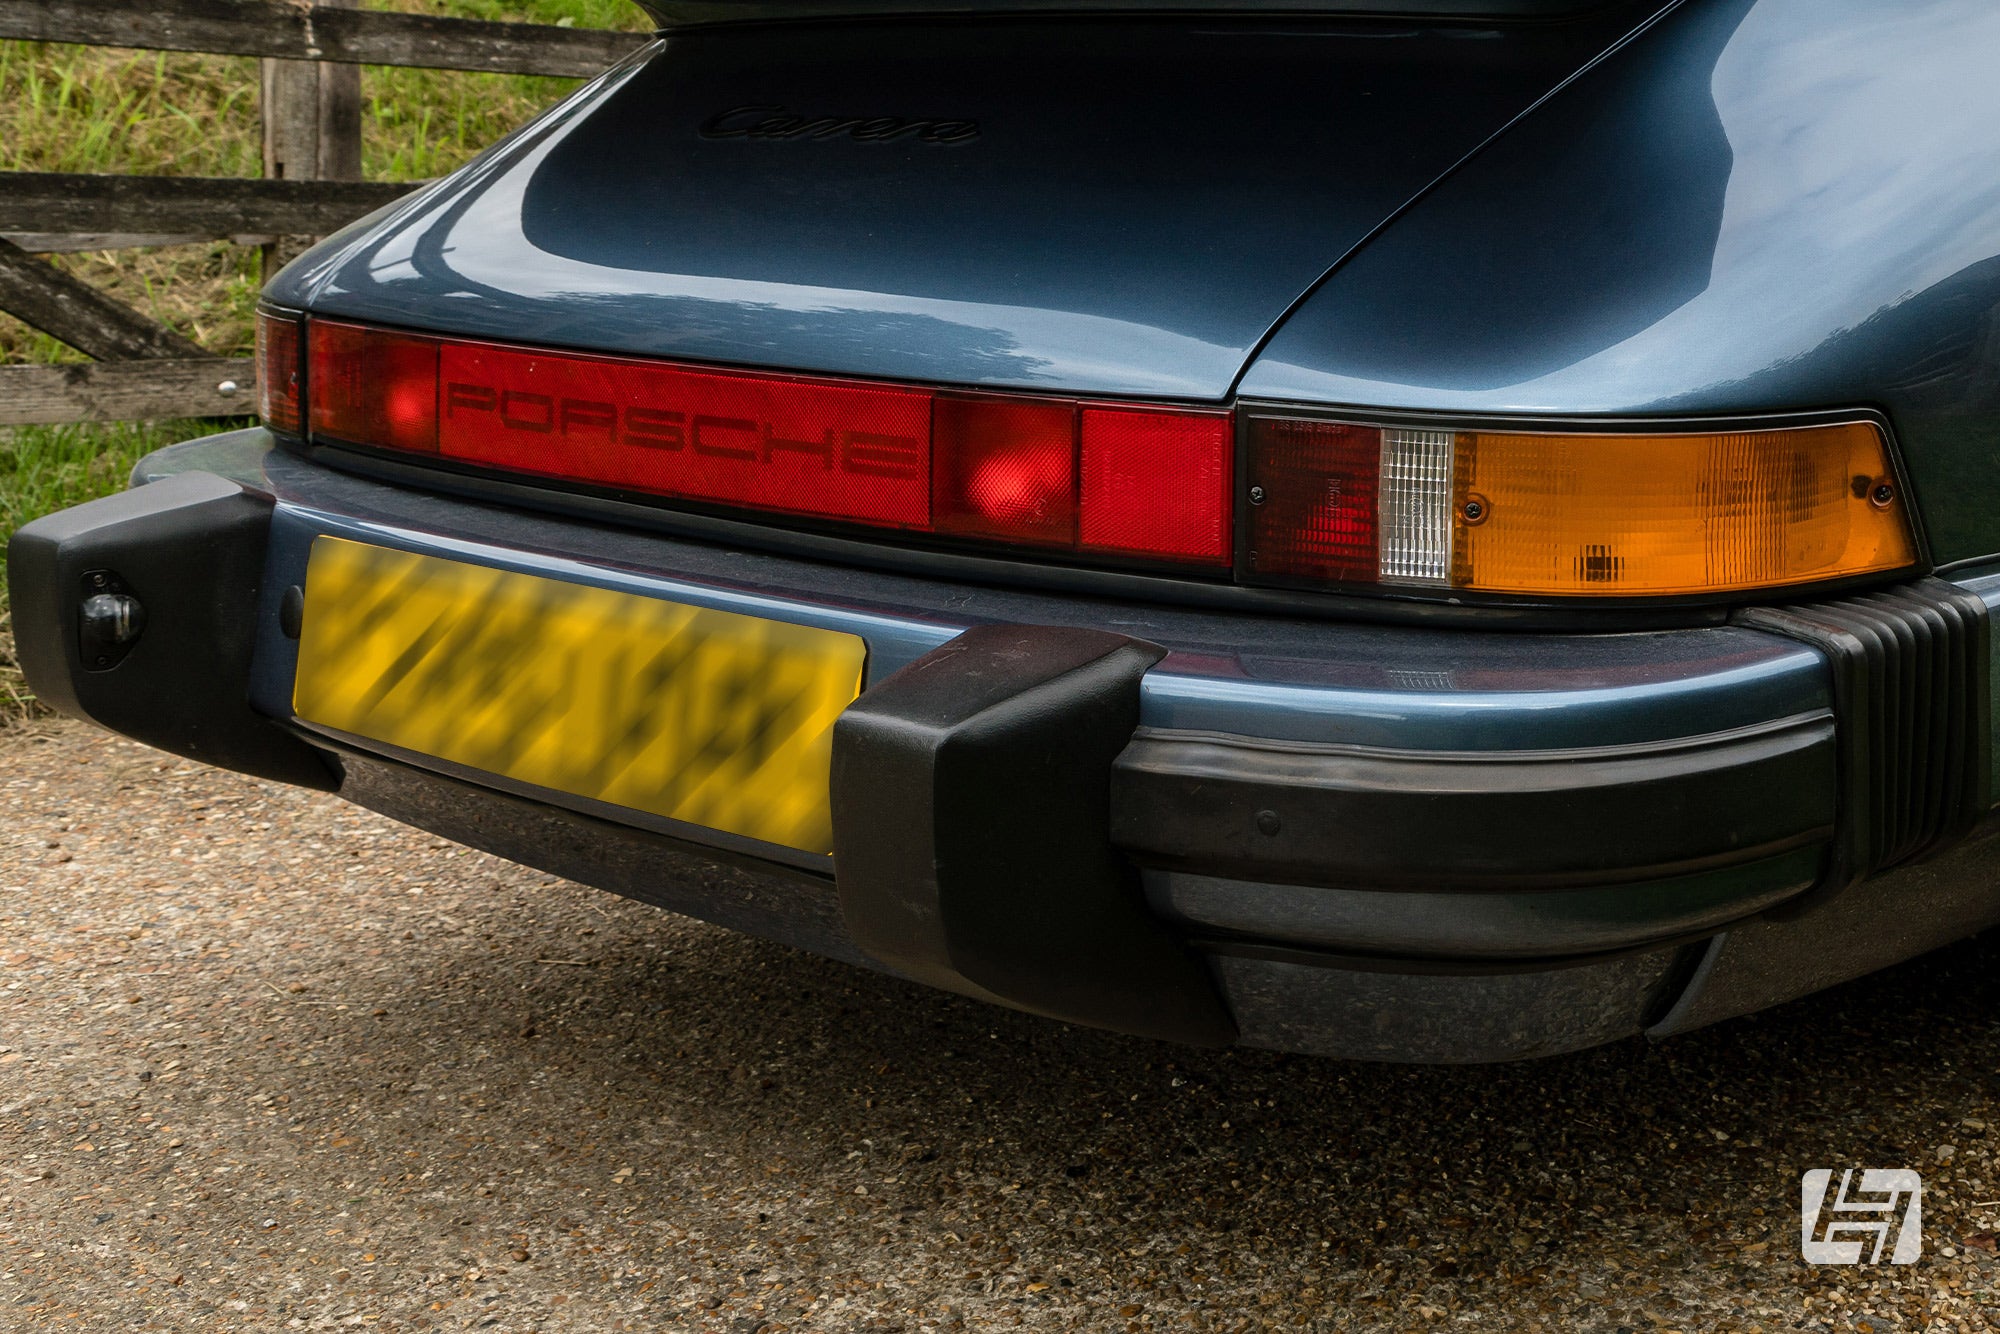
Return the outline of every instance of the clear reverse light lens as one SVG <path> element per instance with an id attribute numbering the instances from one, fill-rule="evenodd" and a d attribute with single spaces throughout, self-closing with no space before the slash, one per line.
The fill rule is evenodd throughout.
<path id="1" fill-rule="evenodd" d="M 1379 504 L 1379 575 L 1381 579 L 1409 583 L 1445 584 L 1450 574 L 1453 532 L 1452 479 L 1456 437 L 1451 431 L 1391 429 L 1382 432 Z"/>

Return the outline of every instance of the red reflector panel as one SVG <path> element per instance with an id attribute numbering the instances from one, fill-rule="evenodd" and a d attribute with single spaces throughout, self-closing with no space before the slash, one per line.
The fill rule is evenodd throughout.
<path id="1" fill-rule="evenodd" d="M 1070 545 L 1076 534 L 1075 406 L 1072 402 L 938 395 L 932 412 L 936 481 L 933 527 L 940 532 L 1041 544 Z"/>
<path id="2" fill-rule="evenodd" d="M 1090 407 L 1083 409 L 1081 431 L 1082 480 L 1081 543 L 1091 549 L 1228 563 L 1232 555 L 1230 518 L 1232 419 L 1228 414 Z"/>
<path id="3" fill-rule="evenodd" d="M 439 344 L 434 340 L 316 319 L 309 326 L 310 421 L 314 435 L 387 448 L 428 453 L 437 451 Z"/>
<path id="4" fill-rule="evenodd" d="M 923 527 L 930 519 L 929 393 L 763 376 L 705 372 L 654 363 L 531 352 L 480 344 L 449 344 L 443 348 L 440 451 L 445 457 L 516 471 L 685 498 L 889 526 Z"/>
<path id="5" fill-rule="evenodd" d="M 433 455 L 496 470 L 699 502 L 1019 546 L 1225 568 L 1231 563 L 1232 413 L 1077 401 L 1071 398 L 949 392 L 446 340 L 313 318 L 306 328 L 305 416 L 315 439 Z M 298 327 L 267 319 L 259 356 L 266 383 L 275 390 L 266 418 L 284 430 L 287 407 L 298 416 L 297 376 L 287 381 L 282 366 L 297 361 Z"/>
<path id="6" fill-rule="evenodd" d="M 1249 569 L 1256 574 L 1315 579 L 1375 582 L 1379 567 L 1377 513 L 1382 435 L 1379 429 L 1338 423 L 1255 418 L 1250 422 L 1248 478 L 1254 499 L 1249 511 Z"/>
<path id="7" fill-rule="evenodd" d="M 259 413 L 265 424 L 273 430 L 294 434 L 302 430 L 301 401 L 301 324 L 297 320 L 258 313 L 256 346 Z"/>

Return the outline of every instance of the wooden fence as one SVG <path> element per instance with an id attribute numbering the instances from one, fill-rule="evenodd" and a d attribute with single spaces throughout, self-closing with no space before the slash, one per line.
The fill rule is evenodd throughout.
<path id="1" fill-rule="evenodd" d="M 51 366 L 0 366 L 0 426 L 242 414 L 255 410 L 254 360 L 216 356 L 167 327 L 44 261 L 37 254 L 220 240 L 264 246 L 267 268 L 290 250 L 286 239 L 323 235 L 405 194 L 411 185 L 360 181 L 361 64 L 577 77 L 594 76 L 645 41 L 636 34 L 361 10 L 350 0 L 313 4 L 274 0 L 0 0 L 0 38 L 261 57 L 264 180 L 0 172 L 0 310 L 93 358 L 93 362 Z"/>

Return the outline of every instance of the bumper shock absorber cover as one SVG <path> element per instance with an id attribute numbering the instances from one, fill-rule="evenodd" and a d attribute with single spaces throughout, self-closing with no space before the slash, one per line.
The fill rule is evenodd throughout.
<path id="1" fill-rule="evenodd" d="M 1206 965 L 1147 909 L 1135 869 L 1111 847 L 1108 834 L 1111 767 L 1138 724 L 1140 679 L 1164 650 L 1116 634 L 1076 628 L 986 625 L 968 631 L 871 688 L 844 713 L 834 729 L 832 800 L 838 888 L 847 930 L 868 955 L 919 981 L 1076 1023 L 1201 1045 L 1228 1045 L 1236 1030 Z"/>
<path id="2" fill-rule="evenodd" d="M 317 752 L 251 709 L 248 694 L 260 588 L 273 509 L 272 500 L 210 473 L 190 472 L 50 515 L 18 529 L 8 544 L 8 581 L 20 664 L 37 696 L 57 709 L 175 754 L 270 779 L 323 789 L 335 788 L 336 777 Z"/>
<path id="3" fill-rule="evenodd" d="M 1823 885 L 1798 906 L 1808 909 L 1867 875 L 1934 855 L 1960 841 L 1987 814 L 1992 802 L 1990 743 L 1990 636 L 1986 606 L 1979 597 L 1942 580 L 1928 579 L 1887 589 L 1801 606 L 1744 609 L 1734 620 L 1820 648 L 1831 668 L 1841 748 L 1840 833 Z"/>

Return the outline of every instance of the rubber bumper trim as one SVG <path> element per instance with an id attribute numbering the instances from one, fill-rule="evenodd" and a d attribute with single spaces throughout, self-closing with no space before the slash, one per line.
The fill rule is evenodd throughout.
<path id="1" fill-rule="evenodd" d="M 273 511 L 272 498 L 206 472 L 189 472 L 40 518 L 20 528 L 8 543 L 8 580 L 19 662 L 35 694 L 55 708 L 163 750 L 211 765 L 321 790 L 334 790 L 338 778 L 321 754 L 251 708 L 248 699 L 261 582 Z M 115 664 L 99 668 L 82 660 L 80 616 L 85 595 L 100 577 L 128 591 L 144 610 L 143 628 Z"/>
<path id="2" fill-rule="evenodd" d="M 834 729 L 831 791 L 837 887 L 847 931 L 867 955 L 918 981 L 1071 1022 L 1198 1045 L 1227 1046 L 1236 1029 L 1207 965 L 1149 910 L 1136 868 L 1116 853 L 1107 836 L 1111 765 L 1138 726 L 1141 679 L 1165 650 L 1120 635 L 1082 628 L 996 625 L 973 628 L 873 686 L 842 714 Z"/>
<path id="3" fill-rule="evenodd" d="M 1441 752 L 1269 741 L 1208 733 L 1141 730 L 1114 764 L 1111 799 L 1112 841 L 1143 864 L 1239 879 L 1355 889 L 1504 890 L 1628 883 L 1743 864 L 1830 840 L 1834 834 L 1837 772 L 1833 715 L 1820 710 L 1752 727 L 1646 745 L 1530 752 Z"/>
<path id="4" fill-rule="evenodd" d="M 1797 908 L 1808 911 L 1865 877 L 1897 865 L 1930 857 L 1960 841 L 1985 817 L 1992 804 L 1989 616 L 1983 598 L 1942 580 L 1926 579 L 1878 592 L 1800 606 L 1745 609 L 1735 622 L 1804 642 L 1821 651 L 1829 664 L 1840 728 L 1840 835 L 1824 882 Z"/>

